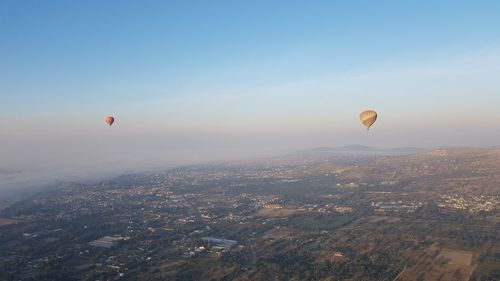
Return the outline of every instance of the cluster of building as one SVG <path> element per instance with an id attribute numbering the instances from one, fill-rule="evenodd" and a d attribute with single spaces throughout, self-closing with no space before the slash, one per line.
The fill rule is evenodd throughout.
<path id="1" fill-rule="evenodd" d="M 440 195 L 438 202 L 438 207 L 447 209 L 467 211 L 471 213 L 490 212 L 500 208 L 500 196 L 492 196 L 470 195 L 464 195 L 454 194 L 452 195 Z"/>
<path id="2" fill-rule="evenodd" d="M 106 248 L 110 248 L 115 245 L 118 243 L 118 242 L 129 239 L 127 237 L 117 236 L 106 236 L 99 239 L 89 242 L 88 245 L 95 247 Z"/>
<path id="3" fill-rule="evenodd" d="M 420 208 L 425 204 L 422 202 L 412 201 L 408 201 L 398 200 L 400 201 L 378 202 L 372 202 L 371 205 L 372 206 L 374 211 L 377 212 L 404 212 L 411 213 L 415 212 L 418 208 Z"/>

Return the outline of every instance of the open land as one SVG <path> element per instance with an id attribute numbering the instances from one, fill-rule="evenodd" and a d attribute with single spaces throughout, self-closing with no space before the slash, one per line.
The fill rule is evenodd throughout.
<path id="1" fill-rule="evenodd" d="M 431 280 L 454 281 L 500 280 L 500 149 L 441 149 L 415 154 L 395 155 L 338 153 L 324 150 L 253 161 L 183 167 L 149 175 L 127 175 L 90 185 L 81 184 L 39 194 L 11 204 L 1 212 L 0 229 L 0 280 L 377 280 L 418 281 Z"/>

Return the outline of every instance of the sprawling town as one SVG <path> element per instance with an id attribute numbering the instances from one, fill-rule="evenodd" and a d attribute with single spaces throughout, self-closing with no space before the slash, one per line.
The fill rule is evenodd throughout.
<path id="1" fill-rule="evenodd" d="M 497 150 L 452 150 L 408 155 L 353 155 L 318 153 L 272 158 L 249 162 L 218 163 L 178 168 L 155 174 L 131 174 L 93 184 L 74 184 L 61 189 L 48 191 L 11 204 L 2 210 L 0 224 L 0 280 L 400 280 L 499 280 L 500 272 L 500 155 Z"/>

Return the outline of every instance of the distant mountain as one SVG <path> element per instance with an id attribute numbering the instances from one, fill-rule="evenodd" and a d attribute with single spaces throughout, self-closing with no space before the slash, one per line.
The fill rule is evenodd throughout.
<path id="1" fill-rule="evenodd" d="M 352 145 L 350 145 L 339 147 L 323 147 L 313 148 L 312 151 L 357 151 L 369 151 L 374 150 L 374 148 L 362 145 L 356 144 Z"/>
<path id="2" fill-rule="evenodd" d="M 343 146 L 343 147 L 338 148 L 339 150 L 352 151 L 370 151 L 375 150 L 374 148 L 358 144 L 354 144 L 354 145 Z"/>
<path id="3" fill-rule="evenodd" d="M 336 150 L 336 148 L 332 147 L 316 147 L 318 148 L 314 148 L 309 151 L 320 152 L 327 151 L 325 152 L 332 151 Z"/>
<path id="4" fill-rule="evenodd" d="M 359 152 L 332 152 L 328 153 L 324 152 L 320 155 L 329 160 L 312 167 L 306 172 L 313 174 L 333 174 L 345 182 L 375 182 L 384 183 L 393 182 L 406 183 L 405 190 L 409 191 L 446 193 L 450 194 L 466 192 L 479 195 L 498 195 L 500 191 L 500 149 L 482 148 L 440 148 L 417 153 L 406 153 L 420 150 L 415 148 L 398 148 L 394 149 L 376 149 Z M 341 161 L 344 156 L 352 161 Z"/>
<path id="5" fill-rule="evenodd" d="M 353 154 L 382 155 L 404 155 L 420 153 L 427 151 L 427 149 L 412 147 L 383 148 L 375 148 L 363 145 L 357 144 L 350 145 L 339 147 L 322 147 L 314 148 L 308 152 L 319 153 L 349 154 Z"/>
<path id="6" fill-rule="evenodd" d="M 478 148 L 460 147 L 458 148 L 440 148 L 416 155 L 414 157 L 431 159 L 436 158 L 441 158 L 446 157 L 452 159 L 470 158 L 473 157 L 475 158 L 489 156 L 487 157 L 498 156 L 500 152 L 500 149 L 490 148 Z"/>
<path id="7" fill-rule="evenodd" d="M 385 151 L 390 151 L 396 153 L 400 152 L 403 154 L 409 154 L 422 153 L 428 151 L 428 149 L 415 147 L 399 147 L 397 148 L 385 149 Z"/>

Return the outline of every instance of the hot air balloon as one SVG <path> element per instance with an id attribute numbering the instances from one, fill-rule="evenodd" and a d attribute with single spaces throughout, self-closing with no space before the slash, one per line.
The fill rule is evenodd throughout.
<path id="1" fill-rule="evenodd" d="M 360 120 L 366 128 L 368 131 L 373 124 L 374 124 L 377 119 L 377 114 L 375 111 L 371 110 L 369 110 L 362 112 L 360 115 Z"/>
<path id="2" fill-rule="evenodd" d="M 109 116 L 105 118 L 105 122 L 110 126 L 114 123 L 115 119 L 113 118 L 115 117 Z"/>

